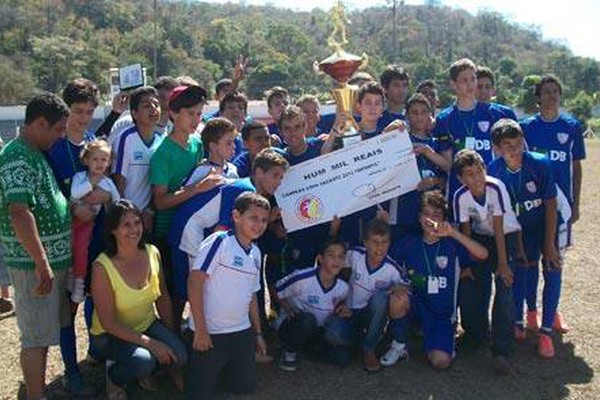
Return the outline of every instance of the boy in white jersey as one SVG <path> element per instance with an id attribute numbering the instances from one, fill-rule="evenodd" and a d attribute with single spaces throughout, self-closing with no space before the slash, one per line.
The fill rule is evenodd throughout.
<path id="1" fill-rule="evenodd" d="M 352 361 L 348 350 L 352 343 L 351 333 L 350 311 L 344 302 L 348 293 L 348 285 L 337 276 L 344 266 L 346 251 L 345 244 L 337 239 L 328 239 L 321 248 L 317 257 L 319 266 L 297 270 L 280 280 L 277 284 L 276 289 L 282 312 L 276 324 L 283 347 L 279 365 L 282 370 L 292 372 L 298 368 L 298 353 L 309 344 L 312 351 L 328 361 L 340 366 L 345 366 Z"/>
<path id="2" fill-rule="evenodd" d="M 269 201 L 255 193 L 246 192 L 237 197 L 232 215 L 235 227 L 234 231 L 214 233 L 202 242 L 198 255 L 192 267 L 188 282 L 188 295 L 191 308 L 190 327 L 194 332 L 193 345 L 186 374 L 185 395 L 187 399 L 213 399 L 221 372 L 226 372 L 230 391 L 239 394 L 253 393 L 256 384 L 255 349 L 262 356 L 266 355 L 266 344 L 262 335 L 256 293 L 260 288 L 260 270 L 261 256 L 260 251 L 253 241 L 259 238 L 266 228 L 270 209 Z"/>
<path id="3" fill-rule="evenodd" d="M 201 133 L 201 136 L 204 149 L 208 152 L 208 157 L 200 162 L 185 181 L 183 186 L 195 185 L 206 177 L 213 171 L 222 176 L 231 179 L 238 179 L 238 175 L 236 166 L 230 162 L 233 158 L 236 150 L 235 139 L 237 134 L 235 125 L 225 118 L 217 117 L 207 122 Z"/>
<path id="4" fill-rule="evenodd" d="M 153 87 L 148 86 L 135 89 L 130 96 L 130 107 L 134 125 L 126 129 L 113 144 L 112 150 L 115 155 L 115 162 L 113 166 L 113 178 L 122 198 L 132 201 L 143 213 L 144 229 L 151 232 L 154 212 L 151 207 L 151 186 L 149 182 L 150 160 L 152 155 L 158 147 L 162 140 L 162 136 L 155 129 L 160 117 L 160 109 L 158 93 Z"/>
<path id="5" fill-rule="evenodd" d="M 461 231 L 486 247 L 491 257 L 473 269 L 467 268 L 461 272 L 460 289 L 460 301 L 462 324 L 465 331 L 465 339 L 470 340 L 477 345 L 486 344 L 488 333 L 488 311 L 491 294 L 491 273 L 495 275 L 495 295 L 492 313 L 492 351 L 494 358 L 494 367 L 498 373 L 506 374 L 512 370 L 507 360 L 514 351 L 513 325 L 514 321 L 514 304 L 512 292 L 514 262 L 518 253 L 523 254 L 521 243 L 517 236 L 521 229 L 511 205 L 509 194 L 503 182 L 487 175 L 485 165 L 481 156 L 473 150 L 464 149 L 458 152 L 453 164 L 459 180 L 463 185 L 454 193 L 453 208 L 455 221 L 460 224 Z"/>
<path id="6" fill-rule="evenodd" d="M 408 290 L 409 283 L 405 275 L 405 271 L 392 259 L 388 255 L 391 239 L 391 233 L 389 225 L 383 219 L 374 219 L 369 222 L 365 230 L 364 245 L 351 248 L 346 254 L 346 265 L 351 268 L 350 290 L 347 302 L 352 311 L 352 319 L 362 346 L 364 367 L 367 372 L 371 373 L 379 371 L 382 365 L 393 365 L 399 358 L 407 355 L 405 348 L 405 329 L 395 329 L 394 319 L 403 317 L 408 311 Z M 375 353 L 376 348 L 383 334 L 388 318 L 388 309 L 397 309 L 389 329 L 394 339 L 392 346 L 394 350 L 380 362 Z"/>

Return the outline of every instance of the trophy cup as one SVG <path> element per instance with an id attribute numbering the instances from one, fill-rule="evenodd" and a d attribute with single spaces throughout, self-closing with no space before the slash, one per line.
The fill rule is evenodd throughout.
<path id="1" fill-rule="evenodd" d="M 344 147 L 361 140 L 357 123 L 354 119 L 352 110 L 356 100 L 358 88 L 347 84 L 348 81 L 357 70 L 367 64 L 368 58 L 366 54 L 359 56 L 343 51 L 342 46 L 348 43 L 346 36 L 346 31 L 344 23 L 346 19 L 343 6 L 340 1 L 337 5 L 332 8 L 331 14 L 334 25 L 334 29 L 331 35 L 328 39 L 328 45 L 334 49 L 334 53 L 320 62 L 315 61 L 314 68 L 317 73 L 324 73 L 331 77 L 335 83 L 335 87 L 330 91 L 336 103 L 336 114 L 338 118 L 342 115 L 345 115 L 344 124 L 335 128 L 342 132 L 342 142 Z M 340 35 L 341 41 L 336 41 L 336 35 Z M 336 124 L 339 122 L 336 117 Z"/>

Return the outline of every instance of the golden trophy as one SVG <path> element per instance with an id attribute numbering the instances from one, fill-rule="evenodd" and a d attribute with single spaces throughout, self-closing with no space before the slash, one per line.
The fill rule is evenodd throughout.
<path id="1" fill-rule="evenodd" d="M 335 127 L 343 133 L 342 140 L 344 146 L 360 141 L 359 127 L 353 117 L 353 108 L 357 98 L 358 88 L 347 84 L 348 81 L 357 70 L 367 64 L 368 58 L 366 54 L 359 56 L 343 51 L 342 46 L 348 43 L 346 36 L 346 31 L 344 23 L 348 21 L 345 16 L 344 8 L 340 1 L 337 5 L 332 8 L 331 15 L 334 25 L 332 33 L 328 39 L 328 45 L 334 49 L 334 53 L 320 62 L 314 62 L 314 69 L 319 73 L 324 73 L 331 77 L 335 83 L 335 87 L 330 91 L 336 103 L 336 114 L 338 118 L 343 115 L 344 125 Z M 336 35 L 340 37 L 340 41 L 336 41 Z"/>

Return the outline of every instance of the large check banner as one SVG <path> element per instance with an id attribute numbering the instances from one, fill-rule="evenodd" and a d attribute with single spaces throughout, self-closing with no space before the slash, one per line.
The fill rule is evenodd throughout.
<path id="1" fill-rule="evenodd" d="M 396 130 L 350 146 L 291 167 L 285 176 L 282 183 L 275 194 L 279 207 L 281 207 L 284 226 L 290 232 L 331 221 L 336 214 L 341 217 L 396 197 L 415 189 L 421 179 L 410 139 L 408 133 Z"/>

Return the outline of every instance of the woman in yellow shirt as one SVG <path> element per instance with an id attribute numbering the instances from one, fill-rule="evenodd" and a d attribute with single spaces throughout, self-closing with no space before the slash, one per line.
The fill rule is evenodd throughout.
<path id="1" fill-rule="evenodd" d="M 98 257 L 93 266 L 91 288 L 95 307 L 90 331 L 92 344 L 104 358 L 115 362 L 107 370 L 107 393 L 109 399 L 126 399 L 126 393 L 123 387 L 128 382 L 139 380 L 142 387 L 148 387 L 148 378 L 158 365 L 172 367 L 174 381 L 181 390 L 181 382 L 176 371 L 187 362 L 187 354 L 185 346 L 172 325 L 172 314 L 171 303 L 160 267 L 160 254 L 154 246 L 145 244 L 142 236 L 143 230 L 141 213 L 129 200 L 121 200 L 108 208 L 105 221 L 105 230 L 106 250 Z M 160 318 L 156 316 L 155 307 Z"/>

